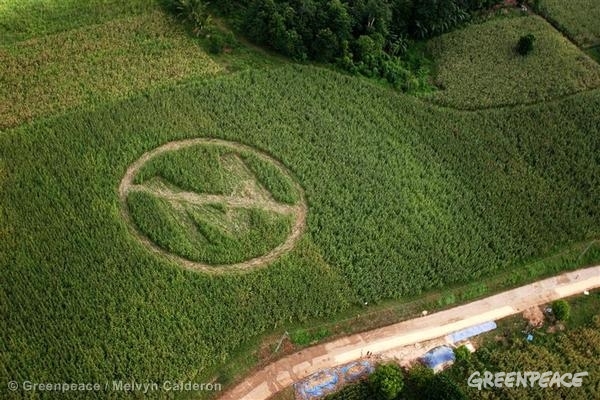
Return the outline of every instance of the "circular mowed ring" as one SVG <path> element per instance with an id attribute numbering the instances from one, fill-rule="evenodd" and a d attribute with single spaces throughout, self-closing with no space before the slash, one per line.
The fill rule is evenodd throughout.
<path id="1" fill-rule="evenodd" d="M 285 166 L 265 153 L 243 144 L 212 138 L 198 138 L 169 142 L 144 154 L 128 168 L 119 186 L 121 212 L 132 234 L 149 250 L 186 268 L 215 274 L 245 271 L 268 265 L 293 248 L 305 230 L 307 207 L 303 190 Z"/>

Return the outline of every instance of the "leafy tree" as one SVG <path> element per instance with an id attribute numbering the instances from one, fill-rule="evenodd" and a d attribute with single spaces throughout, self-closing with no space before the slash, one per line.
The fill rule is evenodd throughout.
<path id="1" fill-rule="evenodd" d="M 391 34 L 397 37 L 408 34 L 414 6 L 414 0 L 390 0 L 391 9 L 392 15 L 391 14 L 390 30 Z"/>
<path id="2" fill-rule="evenodd" d="M 211 18 L 208 12 L 207 6 L 208 4 L 202 0 L 173 0 L 170 4 L 171 9 L 177 16 L 177 17 L 190 23 L 192 27 L 192 31 L 199 36 L 207 30 L 211 23 Z"/>
<path id="3" fill-rule="evenodd" d="M 381 400 L 392 400 L 396 398 L 401 391 L 404 385 L 402 372 L 399 366 L 395 364 L 382 364 L 377 367 L 375 371 L 369 377 L 369 382 L 376 399 Z"/>
<path id="4" fill-rule="evenodd" d="M 350 3 L 350 11 L 353 23 L 353 35 L 356 37 L 363 35 L 368 35 L 374 33 L 378 33 L 385 37 L 389 34 L 390 25 L 392 17 L 392 10 L 388 1 L 384 0 L 355 0 Z"/>
<path id="5" fill-rule="evenodd" d="M 433 378 L 434 375 L 432 370 L 420 364 L 419 364 L 409 369 L 405 386 L 402 393 L 404 398 L 408 400 L 422 400 L 422 394 Z"/>
<path id="6" fill-rule="evenodd" d="M 330 394 L 325 397 L 325 400 L 371 400 L 373 396 L 371 389 L 368 383 L 364 381 L 360 381 L 357 383 L 351 384 L 343 387 L 340 391 Z"/>
<path id="7" fill-rule="evenodd" d="M 354 52 L 355 60 L 364 62 L 372 65 L 375 59 L 380 56 L 382 50 L 381 43 L 376 41 L 372 36 L 364 35 L 359 37 L 356 41 L 354 45 Z"/>

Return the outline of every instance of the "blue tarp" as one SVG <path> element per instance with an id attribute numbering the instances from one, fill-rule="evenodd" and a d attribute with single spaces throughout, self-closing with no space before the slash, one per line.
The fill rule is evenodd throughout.
<path id="1" fill-rule="evenodd" d="M 296 389 L 302 397 L 302 398 L 309 399 L 321 397 L 326 394 L 334 391 L 337 384 L 338 384 L 339 378 L 336 370 L 323 370 L 311 376 L 309 381 L 304 381 L 296 385 Z"/>
<path id="2" fill-rule="evenodd" d="M 447 340 L 451 343 L 454 343 L 462 341 L 485 332 L 487 332 L 497 328 L 496 322 L 491 321 L 485 323 L 467 328 L 453 333 L 447 336 Z"/>
<path id="3" fill-rule="evenodd" d="M 445 346 L 439 346 L 429 351 L 423 355 L 420 359 L 423 364 L 431 369 L 435 369 L 440 366 L 448 362 L 455 360 L 455 356 L 452 348 Z"/>
<path id="4" fill-rule="evenodd" d="M 367 360 L 361 360 L 355 362 L 332 368 L 322 370 L 308 377 L 302 381 L 295 383 L 294 386 L 297 398 L 304 400 L 314 400 L 322 398 L 325 395 L 333 392 L 339 389 L 343 385 L 357 380 L 364 376 L 373 372 L 374 367 L 371 361 Z"/>

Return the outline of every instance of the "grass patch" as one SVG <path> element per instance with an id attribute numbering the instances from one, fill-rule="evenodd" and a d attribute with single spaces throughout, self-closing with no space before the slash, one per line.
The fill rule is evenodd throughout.
<path id="1" fill-rule="evenodd" d="M 320 329 L 313 331 L 303 329 L 299 329 L 291 333 L 290 339 L 294 344 L 302 346 L 306 346 L 317 342 L 329 336 L 330 336 L 330 332 L 325 328 L 320 328 Z"/>
<path id="2" fill-rule="evenodd" d="M 105 23 L 8 44 L 0 45 L 0 74 L 3 83 L 0 87 L 0 129 L 16 125 L 32 118 L 62 111 L 80 104 L 100 104 L 110 99 L 126 97 L 140 90 L 161 85 L 169 85 L 188 79 L 212 75 L 222 70 L 172 19 L 159 10 L 141 15 L 114 20 Z"/>
<path id="3" fill-rule="evenodd" d="M 596 60 L 596 62 L 600 63 L 600 46 L 594 46 L 596 47 L 592 47 L 586 50 L 587 54 L 592 58 Z"/>
<path id="4" fill-rule="evenodd" d="M 547 104 L 467 113 L 435 107 L 362 80 L 317 68 L 290 66 L 266 71 L 252 71 L 145 94 L 89 111 L 78 111 L 8 130 L 0 136 L 0 158 L 5 172 L 0 195 L 3 223 L 10 235 L 0 242 L 0 296 L 5 318 L 0 347 L 7 360 L 0 376 L 4 380 L 99 381 L 128 379 L 209 381 L 248 341 L 287 324 L 329 319 L 353 305 L 405 298 L 466 283 L 517 271 L 521 280 L 547 271 L 542 268 L 525 269 L 521 266 L 564 248 L 600 236 L 600 165 L 598 161 L 600 91 L 591 91 Z M 208 133 L 263 149 L 288 167 L 303 186 L 309 206 L 307 231 L 294 250 L 268 267 L 250 274 L 214 276 L 183 270 L 146 250 L 130 233 L 120 213 L 117 188 L 127 168 L 144 153 L 172 140 L 204 136 Z M 456 299 L 484 292 L 484 288 L 468 286 Z M 594 247 L 584 255 L 587 262 L 600 260 L 600 254 Z M 574 266 L 571 259 L 552 266 L 559 270 Z M 180 210 L 164 212 L 176 219 Z M 153 209 L 140 215 L 157 215 Z"/>
<path id="5" fill-rule="evenodd" d="M 586 296 L 578 296 L 567 299 L 571 307 L 570 319 L 564 323 L 569 328 L 575 328 L 585 326 L 592 327 L 598 324 L 594 321 L 600 322 L 600 290 L 596 289 L 589 292 L 590 294 Z"/>
<path id="6" fill-rule="evenodd" d="M 595 0 L 573 0 L 569 1 L 555 0 L 538 0 L 536 8 L 538 12 L 547 17 L 569 36 L 581 46 L 586 47 L 600 45 L 600 4 Z"/>
<path id="7" fill-rule="evenodd" d="M 565 38 L 543 19 L 537 16 L 516 16 L 507 18 L 500 18 L 478 24 L 470 25 L 463 29 L 443 35 L 430 41 L 429 49 L 437 65 L 435 82 L 441 89 L 426 97 L 438 104 L 463 109 L 476 109 L 545 101 L 600 86 L 600 66 Z M 521 56 L 516 53 L 515 48 L 520 37 L 532 33 L 536 38 L 533 52 L 526 56 Z"/>

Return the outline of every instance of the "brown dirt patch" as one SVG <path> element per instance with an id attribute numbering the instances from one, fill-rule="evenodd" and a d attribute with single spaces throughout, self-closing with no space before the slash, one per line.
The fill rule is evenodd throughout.
<path id="1" fill-rule="evenodd" d="M 523 312 L 523 318 L 528 321 L 529 326 L 533 328 L 538 328 L 544 325 L 544 314 L 541 308 L 536 306 L 528 309 Z"/>

